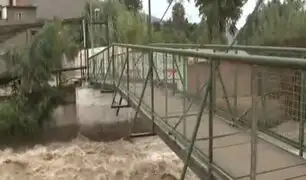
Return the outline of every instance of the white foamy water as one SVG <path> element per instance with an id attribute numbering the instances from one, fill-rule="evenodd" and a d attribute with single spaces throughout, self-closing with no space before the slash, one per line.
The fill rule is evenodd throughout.
<path id="1" fill-rule="evenodd" d="M 91 141 L 82 135 L 78 135 L 78 137 L 68 142 L 56 142 L 44 145 L 37 145 L 32 148 L 20 150 L 16 153 L 11 149 L 0 150 L 0 180 L 175 180 L 179 178 L 184 163 L 157 137 L 149 137 L 133 139 L 133 142 L 120 140 L 109 142 L 101 142 Z M 62 125 L 72 124 L 78 122 L 79 124 L 92 125 L 89 129 L 92 133 L 98 133 L 94 127 L 102 124 L 116 123 L 120 121 L 125 121 L 131 118 L 132 109 L 123 109 L 116 118 L 115 111 L 109 107 L 112 100 L 112 95 L 108 94 L 101 94 L 99 90 L 95 90 L 84 88 L 76 89 L 76 95 L 77 105 L 68 105 L 60 107 L 54 112 L 55 124 Z M 190 170 L 187 175 L 186 180 L 196 180 L 198 179 Z"/>
<path id="2" fill-rule="evenodd" d="M 33 148 L 18 152 L 13 152 L 10 148 L 0 152 L 0 179 L 3 180 L 92 180 L 173 180 L 179 178 L 183 162 L 157 137 L 151 137 L 135 139 L 133 143 L 126 141 L 120 140 L 112 142 L 94 142 L 89 140 L 84 137 L 80 137 L 68 143 L 52 143 L 46 146 L 37 145 Z M 195 180 L 198 178 L 189 171 L 186 178 L 188 180 Z"/>

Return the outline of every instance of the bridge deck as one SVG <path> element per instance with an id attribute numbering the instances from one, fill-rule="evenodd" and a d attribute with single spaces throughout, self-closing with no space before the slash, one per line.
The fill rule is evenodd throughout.
<path id="1" fill-rule="evenodd" d="M 213 147 L 214 153 L 214 162 L 216 166 L 224 171 L 234 179 L 245 180 L 249 180 L 250 168 L 250 135 L 245 131 L 231 126 L 221 118 L 215 117 L 214 120 L 214 143 Z M 293 180 L 306 179 L 306 161 L 300 157 L 292 154 L 262 139 L 258 139 L 258 147 L 257 180 L 272 180 L 291 179 Z M 182 115 L 183 107 L 182 99 L 168 91 L 168 113 L 167 124 L 173 127 L 180 117 L 169 118 L 171 117 L 169 116 Z M 196 148 L 201 151 L 204 155 L 208 156 L 208 114 L 206 111 L 203 115 L 199 131 L 196 142 Z M 165 116 L 165 89 L 155 88 L 154 92 L 155 110 L 156 116 L 163 117 Z M 185 135 L 186 139 L 191 139 L 192 134 L 196 121 L 196 115 L 199 107 L 193 105 L 186 118 Z M 131 100 L 138 104 L 143 85 L 138 83 L 136 84 L 131 84 L 129 93 L 130 93 Z M 150 91 L 150 86 L 147 86 L 142 107 L 146 106 L 150 107 L 150 102 L 151 98 Z M 184 122 L 181 122 L 176 131 L 183 135 L 184 135 Z M 126 94 L 126 86 L 123 85 L 120 87 L 121 93 Z"/>

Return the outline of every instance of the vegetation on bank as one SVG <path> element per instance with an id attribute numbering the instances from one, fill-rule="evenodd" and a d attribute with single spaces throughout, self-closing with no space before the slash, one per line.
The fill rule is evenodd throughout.
<path id="1" fill-rule="evenodd" d="M 45 24 L 43 28 L 39 31 L 32 43 L 28 46 L 17 47 L 8 50 L 4 57 L 8 70 L 15 76 L 20 77 L 20 82 L 22 83 L 17 84 L 15 94 L 11 97 L 0 104 L 0 134 L 15 136 L 18 135 L 29 135 L 40 130 L 44 122 L 45 121 L 49 120 L 53 110 L 61 99 L 58 90 L 50 85 L 48 81 L 52 80 L 52 75 L 51 71 L 55 69 L 61 68 L 63 56 L 65 56 L 69 59 L 74 59 L 79 49 L 76 37 L 71 32 L 71 28 L 62 24 L 60 20 L 54 20 L 53 22 Z"/>

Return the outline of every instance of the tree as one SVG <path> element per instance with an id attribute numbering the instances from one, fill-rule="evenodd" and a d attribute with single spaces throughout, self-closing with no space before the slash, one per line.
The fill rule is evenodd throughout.
<path id="1" fill-rule="evenodd" d="M 147 39 L 146 34 L 147 29 L 147 25 L 145 21 L 146 20 L 144 15 L 138 12 L 131 11 L 122 3 L 118 0 L 107 0 L 103 1 L 98 1 L 93 4 L 93 9 L 98 8 L 100 9 L 100 20 L 104 21 L 108 21 L 110 34 L 110 42 L 134 43 L 139 44 L 146 43 Z M 94 38 L 91 39 L 101 39 L 100 45 L 106 45 L 107 43 L 106 30 L 106 26 L 98 31 L 89 32 Z M 89 4 L 87 4 L 85 8 L 86 16 L 89 20 L 91 18 L 90 15 Z"/>
<path id="2" fill-rule="evenodd" d="M 203 16 L 203 20 L 204 20 L 207 26 L 208 31 L 208 39 L 209 43 L 211 43 L 213 39 L 217 37 L 221 38 L 224 43 L 224 41 L 225 32 L 229 29 L 230 33 L 234 34 L 236 30 L 236 24 L 241 15 L 242 10 L 241 9 L 245 3 L 247 1 L 245 0 L 195 0 L 196 5 L 199 9 L 200 14 Z M 214 28 L 218 34 L 213 34 Z"/>
<path id="3" fill-rule="evenodd" d="M 124 4 L 127 8 L 129 10 L 136 12 L 142 9 L 142 1 L 140 0 L 120 0 L 120 2 Z"/>
<path id="4" fill-rule="evenodd" d="M 176 2 L 173 7 L 172 10 L 172 20 L 175 27 L 179 29 L 182 29 L 182 27 L 185 23 L 185 9 L 181 2 Z"/>
<path id="5" fill-rule="evenodd" d="M 56 68 L 61 68 L 63 57 L 66 56 L 68 60 L 72 60 L 76 56 L 79 49 L 78 39 L 75 36 L 71 31 L 70 27 L 65 26 L 58 20 L 54 20 L 53 22 L 45 24 L 35 37 L 34 41 L 28 46 L 19 46 L 8 50 L 4 57 L 5 59 L 11 73 L 21 78 L 21 84 L 16 95 L 8 100 L 0 104 L 0 135 L 10 135 L 14 136 L 19 135 L 23 136 L 33 134 L 40 130 L 43 124 L 43 121 L 49 120 L 52 111 L 56 106 L 58 98 L 58 91 L 50 85 L 49 82 L 52 78 L 52 71 Z"/>
<path id="6" fill-rule="evenodd" d="M 20 90 L 24 93 L 30 93 L 33 91 L 39 91 L 47 86 L 49 86 L 49 82 L 52 77 L 52 70 L 61 68 L 64 55 L 69 60 L 73 60 L 77 53 L 80 47 L 77 41 L 78 41 L 77 36 L 71 32 L 71 28 L 66 26 L 62 24 L 60 20 L 55 20 L 50 23 L 46 23 L 43 27 L 38 33 L 32 43 L 28 46 L 15 47 L 7 51 L 5 61 L 8 67 L 11 67 L 11 71 L 15 76 L 22 77 L 22 85 Z"/>
<path id="7" fill-rule="evenodd" d="M 278 0 L 274 0 L 263 4 L 260 8 L 258 12 L 255 16 L 249 16 L 248 18 L 252 20 L 252 23 L 248 24 L 243 30 L 242 35 L 239 39 L 239 42 L 244 44 L 265 45 L 288 46 L 295 46 L 306 47 L 305 41 L 306 37 L 304 33 L 306 29 L 306 12 L 304 7 L 305 1 L 303 0 L 286 0 L 282 2 Z"/>

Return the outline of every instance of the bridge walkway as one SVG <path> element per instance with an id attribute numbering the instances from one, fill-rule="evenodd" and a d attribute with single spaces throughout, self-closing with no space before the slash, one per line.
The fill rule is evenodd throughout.
<path id="1" fill-rule="evenodd" d="M 306 79 L 304 83 L 306 60 L 299 58 L 273 56 L 243 55 L 220 53 L 210 50 L 204 49 L 200 51 L 125 44 L 114 44 L 99 53 L 89 58 L 87 72 L 91 82 L 108 86 L 112 88 L 110 92 L 114 92 L 114 100 L 111 108 L 122 108 L 132 106 L 136 111 L 135 118 L 137 114 L 142 116 L 152 128 L 185 163 L 182 175 L 183 178 L 186 165 L 204 180 L 212 173 L 216 179 L 231 180 L 290 180 L 306 179 L 306 162 L 303 158 L 304 146 L 304 129 L 306 114 L 304 105 L 306 98 L 302 92 L 306 92 Z M 298 142 L 294 145 L 280 139 L 272 141 L 276 137 L 264 132 L 288 122 L 292 122 L 299 125 L 296 129 Z M 277 48 L 249 47 L 250 50 L 255 48 L 259 51 L 279 51 L 292 53 L 292 49 Z M 299 156 L 282 147 L 279 143 L 281 141 L 291 147 L 299 150 Z M 203 93 L 216 95 L 205 105 L 203 114 L 201 107 L 205 99 Z M 216 115 L 210 116 L 208 110 L 213 108 Z M 306 49 L 296 50 L 300 53 L 306 53 Z M 122 105 L 122 99 L 126 99 L 127 105 Z M 202 115 L 199 126 L 197 125 L 199 116 Z M 186 163 L 188 158 L 191 151 L 190 163 Z M 192 93 L 197 96 L 192 97 L 187 93 Z M 192 104 L 191 108 L 186 107 L 187 104 Z M 281 133 L 289 132 L 284 129 Z M 193 135 L 197 135 L 194 142 Z M 192 147 L 193 141 L 196 147 Z M 202 102 L 198 103 L 195 98 Z M 234 108 L 235 114 L 231 113 Z M 270 137 L 263 137 L 262 134 Z"/>
<path id="2" fill-rule="evenodd" d="M 221 118 L 215 116 L 213 126 L 214 127 L 213 142 L 214 162 L 215 166 L 229 177 L 239 180 L 246 180 L 250 179 L 250 135 L 244 130 L 231 126 Z M 258 139 L 258 150 L 257 148 L 258 157 L 257 180 L 271 180 L 290 179 L 295 180 L 306 179 L 306 161 L 300 157 L 286 151 L 262 139 Z M 165 118 L 165 91 L 160 88 L 154 88 L 154 96 L 156 124 L 158 125 L 161 123 L 169 126 L 167 134 L 173 130 L 173 128 L 178 121 L 183 112 L 182 99 L 176 95 L 171 95 L 171 92 L 168 93 L 168 111 L 169 117 Z M 175 131 L 185 138 L 190 141 L 195 127 L 197 111 L 199 107 L 195 104 L 187 115 L 185 122 L 181 122 L 178 126 Z M 196 142 L 196 149 L 203 155 L 207 157 L 208 155 L 208 112 L 204 112 L 201 123 Z M 139 83 L 129 86 L 130 90 L 128 93 L 126 86 L 122 85 L 120 88 L 121 93 L 126 96 L 129 94 L 131 102 L 135 104 L 139 104 L 139 99 L 143 88 L 143 84 Z M 150 86 L 147 86 L 141 107 L 141 111 L 149 116 L 150 116 L 150 106 L 151 98 Z M 172 118 L 169 116 L 175 116 Z"/>

